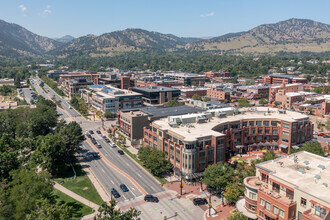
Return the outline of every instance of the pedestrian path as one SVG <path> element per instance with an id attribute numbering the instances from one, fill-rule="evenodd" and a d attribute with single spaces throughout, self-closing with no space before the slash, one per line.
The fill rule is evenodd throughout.
<path id="1" fill-rule="evenodd" d="M 100 206 L 86 199 L 79 195 L 64 187 L 56 182 L 55 183 L 54 188 L 69 196 L 78 201 L 91 208 L 95 210 L 95 212 L 87 216 L 95 217 L 94 216 L 98 213 L 97 210 L 98 210 Z"/>

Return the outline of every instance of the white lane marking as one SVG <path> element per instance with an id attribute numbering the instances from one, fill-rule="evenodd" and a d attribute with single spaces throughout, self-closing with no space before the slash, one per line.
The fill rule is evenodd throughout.
<path id="1" fill-rule="evenodd" d="M 105 171 L 102 167 L 102 170 L 105 174 Z"/>
<path id="2" fill-rule="evenodd" d="M 143 177 L 138 173 L 137 175 L 141 178 Z"/>
<path id="3" fill-rule="evenodd" d="M 126 163 L 129 168 L 131 166 L 127 163 Z"/>
<path id="4" fill-rule="evenodd" d="M 156 190 L 151 186 L 149 187 L 154 190 Z"/>
<path id="5" fill-rule="evenodd" d="M 114 183 L 112 179 L 111 181 L 114 186 Z"/>

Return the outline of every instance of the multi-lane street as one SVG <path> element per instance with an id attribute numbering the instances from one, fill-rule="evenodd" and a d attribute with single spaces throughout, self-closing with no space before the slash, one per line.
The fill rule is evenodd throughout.
<path id="1" fill-rule="evenodd" d="M 164 190 L 156 180 L 142 168 L 130 159 L 128 155 L 122 155 L 118 154 L 118 148 L 111 148 L 109 144 L 105 142 L 101 135 L 95 133 L 93 135 L 96 140 L 102 147 L 97 149 L 108 161 L 134 179 L 138 185 L 142 187 L 148 194 L 153 194 L 164 191 Z M 117 200 L 120 201 L 128 199 L 133 199 L 142 195 L 142 192 L 129 180 L 120 173 L 110 168 L 108 164 L 101 159 L 96 160 L 90 160 L 89 165 L 97 177 L 110 195 L 111 188 L 116 188 L 120 193 L 119 185 L 123 183 L 130 189 L 129 193 L 121 193 L 123 196 Z M 39 85 L 42 79 L 36 78 L 33 82 L 34 87 L 38 93 L 48 99 L 53 98 L 60 102 L 63 109 L 58 108 L 58 111 L 63 118 L 76 120 L 82 127 L 83 131 L 90 130 L 98 130 L 101 125 L 91 121 L 89 121 L 79 114 L 75 109 L 71 108 L 67 101 L 56 93 L 45 84 L 44 91 Z M 95 147 L 86 141 L 84 141 L 82 145 L 83 149 L 86 150 L 85 154 L 96 151 Z"/>
<path id="2" fill-rule="evenodd" d="M 101 147 L 94 146 L 90 140 L 85 140 L 82 144 L 82 150 L 79 152 L 78 159 L 90 168 L 109 196 L 111 195 L 111 189 L 114 188 L 121 194 L 120 198 L 116 198 L 118 205 L 123 211 L 127 210 L 132 206 L 142 211 L 141 219 L 161 219 L 165 216 L 169 217 L 173 216 L 175 211 L 180 211 L 180 214 L 174 219 L 198 219 L 202 218 L 204 212 L 200 207 L 195 207 L 189 199 L 178 199 L 173 191 L 166 191 L 150 174 L 137 164 L 127 154 L 121 155 L 118 152 L 118 147 L 112 148 L 104 139 L 101 135 L 94 131 L 99 130 L 101 126 L 101 122 L 97 122 L 88 120 L 82 116 L 68 104 L 66 100 L 60 96 L 45 84 L 44 89 L 39 86 L 41 79 L 35 77 L 32 83 L 38 94 L 48 99 L 54 99 L 61 103 L 61 108 L 56 107 L 60 117 L 69 122 L 74 120 L 81 125 L 83 132 L 91 130 L 95 132 L 92 135 Z M 144 194 L 152 194 L 159 197 L 159 203 L 148 203 L 143 200 Z M 125 184 L 130 191 L 124 192 L 119 188 L 120 184 Z M 90 153 L 97 152 L 99 156 L 95 157 Z"/>

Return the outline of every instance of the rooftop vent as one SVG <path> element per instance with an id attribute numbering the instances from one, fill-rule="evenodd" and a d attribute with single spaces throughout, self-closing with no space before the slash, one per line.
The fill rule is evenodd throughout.
<path id="1" fill-rule="evenodd" d="M 324 182 L 322 184 L 323 187 L 328 187 L 328 184 Z"/>
<path id="2" fill-rule="evenodd" d="M 315 179 L 319 180 L 321 177 L 320 175 L 315 175 L 314 178 Z"/>
<path id="3" fill-rule="evenodd" d="M 304 169 L 303 168 L 299 168 L 298 171 L 299 172 L 302 174 L 305 174 L 306 173 Z"/>
<path id="4" fill-rule="evenodd" d="M 320 163 L 317 167 L 323 170 L 324 168 L 325 170 L 325 166 L 321 164 Z"/>
<path id="5" fill-rule="evenodd" d="M 303 163 L 306 165 L 310 164 L 309 163 L 309 161 L 305 160 Z"/>

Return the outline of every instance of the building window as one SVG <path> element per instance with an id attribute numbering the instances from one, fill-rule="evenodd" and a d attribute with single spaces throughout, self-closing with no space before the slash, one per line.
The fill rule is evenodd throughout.
<path id="1" fill-rule="evenodd" d="M 256 121 L 256 126 L 262 126 L 262 121 Z"/>
<path id="2" fill-rule="evenodd" d="M 288 129 L 290 128 L 290 124 L 286 123 L 283 123 L 283 128 Z"/>
<path id="3" fill-rule="evenodd" d="M 264 213 L 261 211 L 259 211 L 259 216 L 263 218 L 264 218 Z"/>
<path id="4" fill-rule="evenodd" d="M 217 144 L 218 145 L 223 145 L 224 143 L 224 139 L 218 139 Z"/>
<path id="5" fill-rule="evenodd" d="M 264 199 L 260 199 L 260 205 L 263 206 L 265 205 L 265 200 Z"/>
<path id="6" fill-rule="evenodd" d="M 280 208 L 279 216 L 282 218 L 284 218 L 285 212 L 281 209 Z"/>
<path id="7" fill-rule="evenodd" d="M 279 212 L 279 208 L 274 205 L 273 208 L 273 213 L 277 215 Z"/>
<path id="8" fill-rule="evenodd" d="M 278 134 L 278 130 L 274 130 L 273 128 L 272 133 L 273 135 Z"/>
<path id="9" fill-rule="evenodd" d="M 287 142 L 289 141 L 289 132 L 285 131 L 283 131 L 282 134 L 282 141 Z"/>
<path id="10" fill-rule="evenodd" d="M 265 133 L 268 134 L 270 134 L 270 129 L 265 129 Z"/>
<path id="11" fill-rule="evenodd" d="M 273 182 L 273 190 L 278 193 L 279 193 L 280 189 L 280 185 Z"/>
<path id="12" fill-rule="evenodd" d="M 277 121 L 271 121 L 271 126 L 272 126 L 276 127 L 278 123 Z"/>
<path id="13" fill-rule="evenodd" d="M 300 205 L 304 207 L 306 207 L 306 204 L 307 202 L 305 198 L 301 198 L 301 202 Z"/>
<path id="14" fill-rule="evenodd" d="M 249 194 L 249 198 L 255 200 L 256 200 L 256 194 L 251 192 Z"/>
<path id="15" fill-rule="evenodd" d="M 269 211 L 270 211 L 270 208 L 271 206 L 269 202 L 266 202 L 265 208 Z"/>
<path id="16" fill-rule="evenodd" d="M 263 125 L 265 126 L 269 126 L 269 121 L 263 121 Z"/>
<path id="17" fill-rule="evenodd" d="M 316 215 L 322 218 L 323 219 L 324 218 L 326 214 L 326 210 L 325 209 L 320 207 L 321 206 L 315 205 L 315 215 Z"/>
<path id="18" fill-rule="evenodd" d="M 249 121 L 249 126 L 254 126 L 255 122 L 253 121 Z"/>
<path id="19" fill-rule="evenodd" d="M 247 122 L 242 122 L 242 127 L 247 127 Z"/>

